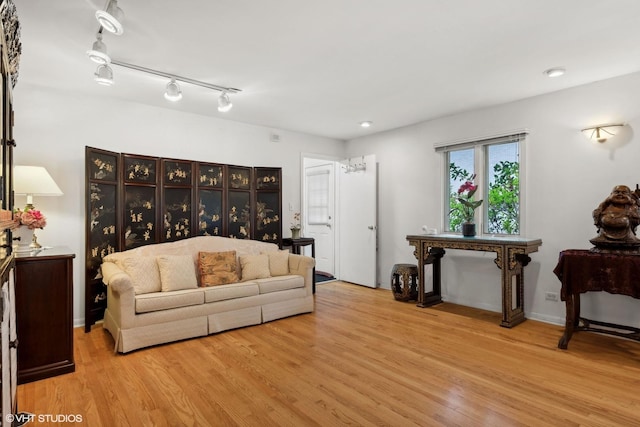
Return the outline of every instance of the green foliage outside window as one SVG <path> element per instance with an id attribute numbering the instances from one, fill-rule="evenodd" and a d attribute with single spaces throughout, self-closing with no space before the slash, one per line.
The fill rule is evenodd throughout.
<path id="1" fill-rule="evenodd" d="M 490 183 L 487 200 L 488 224 L 488 232 L 492 234 L 519 234 L 519 195 L 520 188 L 519 181 L 519 163 L 510 161 L 500 161 L 493 166 L 494 180 Z M 449 231 L 461 231 L 461 225 L 464 221 L 462 205 L 458 198 L 457 189 L 450 185 L 449 206 Z M 457 182 L 463 182 L 472 178 L 473 174 L 451 162 L 449 168 L 450 183 Z"/>
<path id="2" fill-rule="evenodd" d="M 505 161 L 500 161 L 493 166 L 494 174 L 494 181 L 489 185 L 488 206 L 488 229 L 489 233 L 511 234 L 519 234 L 519 208 L 520 204 L 519 166 L 519 162 Z"/>

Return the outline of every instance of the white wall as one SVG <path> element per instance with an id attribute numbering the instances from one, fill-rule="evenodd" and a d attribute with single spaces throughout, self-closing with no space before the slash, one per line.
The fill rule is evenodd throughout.
<path id="1" fill-rule="evenodd" d="M 77 255 L 74 264 L 74 320 L 76 325 L 84 324 L 85 210 L 85 186 L 84 149 L 88 146 L 119 152 L 189 160 L 196 160 L 238 165 L 282 167 L 283 181 L 283 207 L 288 207 L 291 202 L 295 211 L 300 212 L 300 162 L 302 152 L 340 157 L 344 157 L 344 142 L 336 140 L 213 118 L 167 109 L 154 108 L 139 104 L 114 100 L 76 96 L 57 90 L 47 89 L 20 81 L 14 92 L 15 125 L 14 136 L 18 145 L 15 151 L 15 165 L 44 165 L 65 194 L 61 197 L 36 197 L 34 203 L 47 216 L 48 226 L 37 232 L 39 243 L 48 246 L 67 246 Z M 283 223 L 290 224 L 292 211 L 283 209 Z M 270 142 L 270 134 L 273 130 L 281 136 L 279 143 Z M 16 206 L 20 207 L 26 202 L 25 198 L 16 196 Z"/>
<path id="2" fill-rule="evenodd" d="M 564 303 L 544 301 L 545 291 L 560 292 L 560 283 L 552 272 L 561 250 L 571 248 L 591 248 L 590 239 L 596 236 L 591 213 L 616 184 L 624 184 L 633 187 L 640 182 L 640 137 L 634 134 L 640 127 L 640 72 L 575 88 L 502 105 L 447 117 L 346 142 L 349 157 L 375 153 L 379 163 L 379 275 L 381 286 L 389 288 L 388 278 L 393 263 L 416 262 L 405 238 L 407 234 L 419 234 L 421 225 L 437 226 L 442 231 L 442 189 L 443 161 L 433 148 L 434 143 L 498 134 L 526 127 L 531 132 L 524 148 L 525 218 L 524 236 L 543 239 L 540 251 L 531 255 L 532 261 L 525 269 L 525 312 L 528 317 L 562 324 L 565 316 Z M 448 250 L 443 261 L 443 295 L 449 300 L 495 311 L 501 311 L 499 271 L 493 262 L 494 254 Z M 640 302 L 631 298 L 603 293 L 590 293 L 582 297 L 582 314 L 587 317 L 618 323 L 640 326 Z M 624 122 L 629 125 L 615 139 L 599 145 L 589 144 L 580 131 L 583 127 L 609 122 Z"/>

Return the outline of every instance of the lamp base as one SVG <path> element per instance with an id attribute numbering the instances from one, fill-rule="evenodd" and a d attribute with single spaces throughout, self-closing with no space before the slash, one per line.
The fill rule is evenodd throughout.
<path id="1" fill-rule="evenodd" d="M 29 248 L 32 250 L 37 250 L 42 248 L 42 246 L 38 243 L 36 233 L 35 235 L 35 231 L 32 236 L 32 240 L 30 244 L 29 243 Z"/>

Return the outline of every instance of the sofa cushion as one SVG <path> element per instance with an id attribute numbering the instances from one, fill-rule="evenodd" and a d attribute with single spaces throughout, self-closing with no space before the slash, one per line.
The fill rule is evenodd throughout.
<path id="1" fill-rule="evenodd" d="M 144 313 L 170 309 L 195 305 L 199 305 L 204 303 L 204 292 L 200 289 L 188 289 L 184 290 L 150 293 L 136 296 L 135 301 L 135 309 L 136 313 Z"/>
<path id="2" fill-rule="evenodd" d="M 281 276 L 289 274 L 288 261 L 290 252 L 286 250 L 269 252 L 268 252 L 270 276 L 274 277 L 277 276 Z"/>
<path id="3" fill-rule="evenodd" d="M 257 283 L 253 282 L 244 282 L 240 283 L 236 283 L 232 284 L 215 286 L 204 289 L 205 295 L 205 303 L 209 303 L 213 302 L 240 298 L 259 295 L 260 291 Z"/>
<path id="4" fill-rule="evenodd" d="M 192 257 L 188 255 L 164 255 L 156 257 L 156 259 L 160 273 L 161 285 L 161 291 L 166 292 L 187 289 L 198 288 L 195 272 L 195 268 Z"/>
<path id="5" fill-rule="evenodd" d="M 134 289 L 134 293 L 137 295 L 153 292 L 159 292 L 161 289 L 161 280 L 158 265 L 155 257 L 147 256 L 143 256 L 141 257 L 130 257 L 122 258 L 120 262 L 123 269 L 131 278 L 132 284 Z"/>
<path id="6" fill-rule="evenodd" d="M 286 276 L 273 277 L 262 279 L 256 280 L 261 294 L 299 288 L 304 288 L 304 278 L 299 275 L 288 275 Z"/>
<path id="7" fill-rule="evenodd" d="M 269 262 L 269 258 L 267 254 L 260 254 L 258 255 L 244 255 L 240 257 L 240 261 L 242 272 L 242 281 L 266 278 L 270 277 Z"/>
<path id="8" fill-rule="evenodd" d="M 235 283 L 239 282 L 239 278 L 237 272 L 236 250 L 231 251 L 217 252 L 198 252 L 198 268 L 199 272 L 200 286 L 214 286 Z"/>

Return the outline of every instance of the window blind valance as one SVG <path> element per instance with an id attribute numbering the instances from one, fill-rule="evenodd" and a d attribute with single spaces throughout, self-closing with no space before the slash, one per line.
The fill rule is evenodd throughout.
<path id="1" fill-rule="evenodd" d="M 511 142 L 518 142 L 525 139 L 529 132 L 527 129 L 518 130 L 493 136 L 477 137 L 469 138 L 461 140 L 446 142 L 435 143 L 434 148 L 436 152 L 444 152 L 453 150 L 457 150 L 474 147 L 480 145 L 486 145 Z"/>

